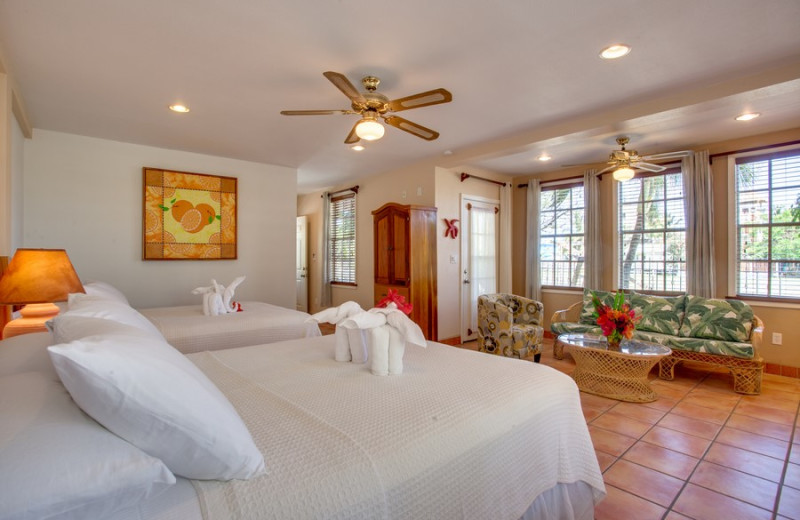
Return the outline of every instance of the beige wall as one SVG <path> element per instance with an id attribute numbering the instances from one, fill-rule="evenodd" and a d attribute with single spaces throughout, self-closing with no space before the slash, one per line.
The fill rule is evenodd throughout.
<path id="1" fill-rule="evenodd" d="M 461 195 L 475 196 L 500 201 L 500 187 L 492 183 L 470 178 L 461 183 L 460 176 L 462 171 L 470 174 L 503 182 L 512 182 L 510 177 L 483 170 L 456 168 L 451 169 L 435 168 L 436 204 L 438 209 L 437 244 L 438 324 L 439 339 L 461 338 L 461 300 L 464 287 L 462 274 L 462 232 L 456 240 L 444 237 L 446 226 L 443 219 L 461 218 Z M 463 224 L 460 220 L 457 227 L 461 230 Z M 451 256 L 455 258 L 455 263 L 451 263 Z"/>
<path id="2" fill-rule="evenodd" d="M 372 212 L 388 202 L 428 206 L 435 206 L 434 183 L 434 172 L 427 167 L 402 169 L 373 177 L 365 178 L 351 184 L 333 187 L 328 191 L 333 192 L 358 184 L 356 230 L 357 256 L 356 272 L 357 286 L 352 288 L 336 286 L 332 289 L 332 305 L 338 305 L 346 301 L 355 301 L 365 308 L 372 307 L 374 298 L 374 260 Z M 313 313 L 320 310 L 320 296 L 322 272 L 321 256 L 322 250 L 321 228 L 322 222 L 322 208 L 321 191 L 297 196 L 297 216 L 308 215 L 309 251 L 309 312 Z"/>
<path id="3" fill-rule="evenodd" d="M 236 290 L 237 299 L 263 301 L 295 309 L 295 258 L 296 170 L 282 167 L 46 131 L 36 130 L 32 139 L 25 141 L 23 246 L 66 248 L 81 279 L 105 280 L 123 291 L 135 307 L 200 303 L 199 297 L 190 293 L 193 288 L 208 285 L 212 278 L 225 285 L 241 274 L 248 278 Z M 238 178 L 238 259 L 214 261 L 142 261 L 142 169 L 145 165 L 184 171 L 224 175 Z"/>
<path id="4" fill-rule="evenodd" d="M 764 341 L 762 354 L 767 362 L 800 367 L 800 310 L 800 304 L 761 304 L 750 301 L 755 313 L 765 321 Z M 725 156 L 713 160 L 715 247 L 717 286 L 716 297 L 729 296 L 728 285 L 728 161 Z M 525 207 L 525 189 L 516 189 L 514 202 L 515 214 L 514 242 L 516 246 L 514 250 L 514 291 L 524 295 L 525 254 L 524 249 L 526 228 Z M 723 142 L 692 146 L 697 150 L 708 149 L 711 154 L 800 140 L 800 128 L 796 129 Z M 548 327 L 553 312 L 579 300 L 581 296 L 581 290 L 571 291 L 545 291 L 542 298 L 544 304 Z M 608 246 L 603 249 L 604 274 L 603 289 L 614 290 L 613 277 L 614 268 L 612 226 L 603 225 L 603 243 Z M 606 223 L 614 222 L 612 211 L 615 183 L 606 175 L 601 182 L 601 193 L 602 221 Z M 571 169 L 539 175 L 540 180 L 552 180 L 581 174 L 581 169 Z M 771 344 L 772 332 L 783 333 L 783 346 L 776 346 Z M 516 183 L 527 181 L 517 178 Z"/>
<path id="5" fill-rule="evenodd" d="M 357 201 L 357 288 L 334 287 L 332 291 L 332 304 L 337 305 L 349 300 L 357 301 L 362 307 L 371 307 L 374 302 L 374 256 L 372 211 L 389 202 L 433 206 L 437 207 L 437 267 L 439 339 L 460 337 L 461 257 L 461 241 L 444 238 L 445 225 L 443 219 L 460 218 L 460 197 L 464 194 L 499 200 L 500 194 L 498 185 L 474 179 L 460 180 L 461 169 L 425 168 L 402 170 L 360 180 Z M 309 312 L 320 311 L 321 263 L 322 242 L 321 238 L 322 210 L 321 192 L 298 196 L 298 215 L 308 215 L 309 229 Z M 489 172 L 472 169 L 468 173 L 510 183 L 510 178 Z M 332 192 L 351 185 L 333 187 Z M 452 254 L 455 258 L 455 264 L 449 262 Z M 423 194 L 417 195 L 420 188 Z"/>

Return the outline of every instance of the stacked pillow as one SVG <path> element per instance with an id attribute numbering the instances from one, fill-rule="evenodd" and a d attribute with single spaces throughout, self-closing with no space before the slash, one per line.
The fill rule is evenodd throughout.
<path id="1" fill-rule="evenodd" d="M 86 283 L 86 294 L 70 295 L 67 310 L 49 323 L 56 344 L 46 348 L 62 384 L 55 381 L 50 367 L 36 371 L 0 375 L 0 436 L 0 490 L 23 490 L 0 501 L 0 518 L 42 518 L 57 514 L 65 518 L 103 517 L 160 493 L 175 482 L 173 474 L 193 479 L 248 479 L 264 473 L 264 460 L 238 413 L 215 385 L 191 362 L 166 342 L 156 327 L 129 305 L 122 294 L 106 284 Z M 19 362 L 9 359 L 9 365 L 27 369 L 38 366 L 26 360 Z M 5 352 L 22 353 L 25 349 L 0 349 L 0 362 Z M 30 335 L 11 339 L 21 343 L 37 339 Z"/>

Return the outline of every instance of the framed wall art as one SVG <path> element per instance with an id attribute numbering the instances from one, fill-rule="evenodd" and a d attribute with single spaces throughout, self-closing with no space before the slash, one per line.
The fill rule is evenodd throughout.
<path id="1" fill-rule="evenodd" d="M 143 260 L 221 260 L 237 258 L 237 178 L 175 171 L 146 167 L 143 170 Z"/>

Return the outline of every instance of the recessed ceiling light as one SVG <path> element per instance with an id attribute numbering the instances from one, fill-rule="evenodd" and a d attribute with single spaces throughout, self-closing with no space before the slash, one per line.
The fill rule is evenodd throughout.
<path id="1" fill-rule="evenodd" d="M 553 158 L 550 156 L 546 153 L 542 153 L 538 158 L 539 161 L 549 161 Z"/>
<path id="2" fill-rule="evenodd" d="M 453 154 L 453 151 L 451 150 L 445 150 L 442 155 L 449 156 Z"/>
<path id="3" fill-rule="evenodd" d="M 736 117 L 735 120 L 740 121 L 749 121 L 756 118 L 760 116 L 760 113 L 745 113 Z"/>
<path id="4" fill-rule="evenodd" d="M 604 59 L 616 59 L 622 57 L 626 55 L 631 51 L 631 47 L 625 44 L 621 44 L 612 45 L 604 49 L 600 53 L 600 57 Z"/>
<path id="5" fill-rule="evenodd" d="M 357 151 L 362 151 L 366 148 L 363 145 L 357 144 L 351 147 L 352 150 Z"/>
<path id="6" fill-rule="evenodd" d="M 191 110 L 186 106 L 181 104 L 174 104 L 169 106 L 169 109 L 175 112 L 182 113 L 187 113 Z"/>

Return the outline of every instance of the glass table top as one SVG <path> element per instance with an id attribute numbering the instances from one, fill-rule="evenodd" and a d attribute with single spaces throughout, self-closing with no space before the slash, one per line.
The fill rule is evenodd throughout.
<path id="1" fill-rule="evenodd" d="M 629 340 L 623 339 L 618 350 L 612 351 L 630 355 L 649 356 L 665 356 L 671 354 L 671 349 L 662 345 L 650 342 L 634 339 Z M 596 349 L 601 350 L 608 350 L 608 342 L 604 336 L 579 333 L 573 333 L 569 334 L 562 334 L 558 336 L 557 340 L 563 344 L 575 347 Z"/>

